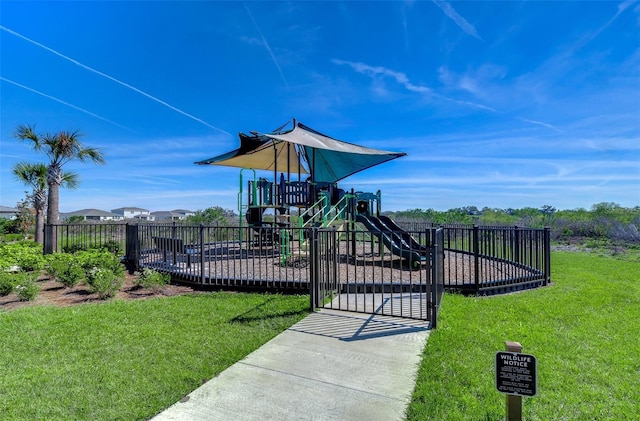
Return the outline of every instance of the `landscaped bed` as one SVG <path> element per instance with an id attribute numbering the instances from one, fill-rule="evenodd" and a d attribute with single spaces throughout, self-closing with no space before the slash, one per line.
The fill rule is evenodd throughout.
<path id="1" fill-rule="evenodd" d="M 0 296 L 0 310 L 10 310 L 23 307 L 48 305 L 59 306 L 66 306 L 79 304 L 103 302 L 97 293 L 91 291 L 87 284 L 81 283 L 73 287 L 66 287 L 47 275 L 41 275 L 36 283 L 40 290 L 33 301 L 20 301 L 16 293 Z M 137 274 L 126 273 L 124 284 L 115 295 L 114 299 L 129 300 L 135 300 L 147 298 L 179 295 L 197 293 L 191 286 L 171 284 L 165 285 L 158 289 L 145 289 L 137 285 Z"/>

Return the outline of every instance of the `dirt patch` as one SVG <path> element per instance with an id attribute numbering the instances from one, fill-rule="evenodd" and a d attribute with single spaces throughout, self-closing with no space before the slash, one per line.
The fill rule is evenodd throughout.
<path id="1" fill-rule="evenodd" d="M 88 303 L 97 303 L 106 301 L 99 298 L 98 294 L 90 291 L 87 285 L 83 284 L 70 288 L 66 287 L 60 283 L 46 276 L 41 276 L 37 283 L 41 290 L 33 301 L 20 301 L 15 293 L 0 297 L 0 311 L 5 310 L 10 310 L 23 307 L 49 305 L 62 307 Z M 137 275 L 127 273 L 125 282 L 113 299 L 130 300 L 134 300 L 145 299 L 154 297 L 182 295 L 197 292 L 192 287 L 183 285 L 167 285 L 159 290 L 142 289 L 136 285 Z"/>

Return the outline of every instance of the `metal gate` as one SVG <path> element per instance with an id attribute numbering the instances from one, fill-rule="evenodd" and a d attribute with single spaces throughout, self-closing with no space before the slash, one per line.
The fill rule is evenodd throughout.
<path id="1" fill-rule="evenodd" d="M 435 327 L 437 314 L 443 294 L 444 272 L 443 230 L 441 228 L 409 233 L 415 241 L 396 242 L 397 247 L 392 248 L 390 244 L 384 241 L 383 235 L 398 235 L 391 232 L 373 233 L 369 231 L 341 231 L 326 229 L 313 230 L 310 247 L 312 291 L 312 305 L 316 308 L 323 308 L 431 321 L 431 327 Z"/>

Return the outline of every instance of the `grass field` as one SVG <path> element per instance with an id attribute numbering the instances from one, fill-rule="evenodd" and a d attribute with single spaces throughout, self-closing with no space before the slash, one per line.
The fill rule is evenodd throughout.
<path id="1" fill-rule="evenodd" d="M 549 287 L 510 295 L 479 298 L 449 294 L 445 296 L 437 329 L 431 333 L 424 355 L 411 405 L 408 411 L 408 420 L 499 420 L 505 418 L 505 396 L 495 390 L 495 352 L 504 350 L 504 342 L 508 340 L 521 342 L 524 353 L 536 355 L 538 370 L 538 396 L 523 399 L 523 420 L 640 420 L 640 263 L 582 253 L 559 253 L 552 254 L 552 276 L 554 284 Z"/>
<path id="2" fill-rule="evenodd" d="M 34 307 L 0 312 L 0 420 L 124 420 L 147 419 L 172 404 L 306 315 L 309 304 L 308 296 L 290 296 L 222 293 L 194 295 L 133 301 L 118 301 L 61 308 L 55 307 Z"/>
<path id="3" fill-rule="evenodd" d="M 104 420 L 147 419 L 175 402 L 306 315 L 308 311 L 308 296 L 213 293 L 135 301 L 117 301 L 68 307 L 29 307 L 0 313 L 0 420 Z M 495 390 L 494 357 L 508 339 L 521 342 L 525 351 L 538 357 L 538 396 L 524 399 L 524 420 L 637 420 L 640 409 L 640 263 L 585 253 L 553 252 L 552 259 L 553 286 L 509 295 L 481 298 L 446 294 L 437 329 L 430 334 L 407 419 L 411 420 L 504 420 L 505 396 Z"/>

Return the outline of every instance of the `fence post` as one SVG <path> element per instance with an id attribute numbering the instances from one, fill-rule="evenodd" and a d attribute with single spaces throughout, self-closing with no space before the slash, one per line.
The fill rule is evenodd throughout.
<path id="1" fill-rule="evenodd" d="M 140 245 L 139 236 L 139 228 L 137 224 L 133 225 L 127 223 L 125 231 L 126 233 L 125 248 L 125 252 L 129 273 L 132 273 L 139 268 Z"/>
<path id="2" fill-rule="evenodd" d="M 310 303 L 311 311 L 315 311 L 317 309 L 319 302 L 318 296 L 319 288 L 319 281 L 318 277 L 319 269 L 319 262 L 317 238 L 317 229 L 316 227 L 308 229 L 309 252 L 310 266 Z"/>
<path id="3" fill-rule="evenodd" d="M 514 228 L 514 262 L 519 263 L 521 263 L 520 246 L 520 234 L 519 227 L 516 225 Z"/>
<path id="4" fill-rule="evenodd" d="M 551 279 L 551 258 L 550 235 L 550 228 L 545 226 L 544 231 L 544 285 L 547 286 Z"/>
<path id="5" fill-rule="evenodd" d="M 431 316 L 430 325 L 433 330 L 437 327 L 437 319 L 439 303 L 438 301 L 437 280 L 437 265 L 439 264 L 437 256 L 438 256 L 437 249 L 438 245 L 436 240 L 437 236 L 435 234 L 435 228 L 431 228 L 425 232 L 429 239 L 427 243 L 430 249 L 430 265 L 431 269 L 430 274 L 429 286 L 431 294 Z"/>
<path id="6" fill-rule="evenodd" d="M 475 292 L 477 295 L 479 291 L 480 281 L 479 254 L 479 227 L 474 224 L 473 229 L 472 244 L 474 260 L 474 276 Z"/>
<path id="7" fill-rule="evenodd" d="M 205 243 L 204 228 L 205 228 L 203 224 L 200 224 L 199 240 L 200 244 L 200 279 L 201 285 L 205 285 L 205 269 L 204 250 Z"/>

